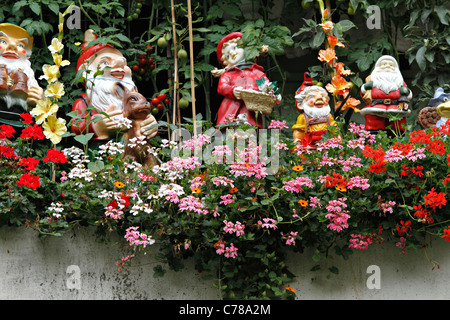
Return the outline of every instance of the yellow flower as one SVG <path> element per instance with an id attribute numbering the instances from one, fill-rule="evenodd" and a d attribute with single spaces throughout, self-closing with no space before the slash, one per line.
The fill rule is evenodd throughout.
<path id="1" fill-rule="evenodd" d="M 55 114 L 58 110 L 59 109 L 58 105 L 52 103 L 52 101 L 48 98 L 44 99 L 46 100 L 38 100 L 36 104 L 36 107 L 31 110 L 30 113 L 31 115 L 36 116 L 36 123 L 39 124 L 43 123 L 45 119 L 51 115 Z"/>
<path id="2" fill-rule="evenodd" d="M 51 65 L 45 64 L 43 67 L 43 71 L 44 75 L 43 75 L 38 79 L 45 79 L 50 83 L 57 81 L 59 73 L 59 67 L 56 65 Z"/>
<path id="3" fill-rule="evenodd" d="M 70 63 L 68 60 L 62 60 L 62 56 L 58 54 L 52 54 L 55 65 L 59 68 L 62 66 L 66 66 L 71 64 Z"/>
<path id="4" fill-rule="evenodd" d="M 292 169 L 295 171 L 301 171 L 305 169 L 300 165 L 295 165 Z"/>
<path id="5" fill-rule="evenodd" d="M 62 52 L 61 51 L 64 47 L 64 45 L 60 42 L 58 38 L 53 38 L 50 46 L 48 46 L 48 48 L 51 52 L 53 54 L 58 53 Z"/>
<path id="6" fill-rule="evenodd" d="M 118 188 L 122 188 L 125 187 L 125 184 L 121 182 L 117 181 L 113 184 Z"/>
<path id="7" fill-rule="evenodd" d="M 52 97 L 56 99 L 58 99 L 62 97 L 65 93 L 63 84 L 60 82 L 56 81 L 48 85 L 48 86 L 44 93 L 45 95 L 45 97 Z"/>
<path id="8" fill-rule="evenodd" d="M 201 192 L 201 189 L 197 187 L 194 187 L 190 190 L 192 190 L 192 193 L 197 193 L 197 194 Z"/>
<path id="9" fill-rule="evenodd" d="M 75 46 L 80 46 L 81 44 L 81 42 L 75 42 L 75 44 L 74 42 Z"/>
<path id="10" fill-rule="evenodd" d="M 53 144 L 57 144 L 61 141 L 62 137 L 63 134 L 67 131 L 66 122 L 64 119 L 60 118 L 56 118 L 56 117 L 52 115 L 48 117 L 46 122 L 44 122 L 42 126 L 44 130 L 44 134 Z"/>

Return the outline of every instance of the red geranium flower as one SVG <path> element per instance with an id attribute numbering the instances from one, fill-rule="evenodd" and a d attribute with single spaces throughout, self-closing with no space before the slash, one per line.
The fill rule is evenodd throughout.
<path id="1" fill-rule="evenodd" d="M 4 124 L 3 124 L 1 125 L 0 126 L 0 139 L 3 139 L 13 137 L 13 133 L 15 133 L 16 132 L 14 128 L 12 126 Z"/>
<path id="2" fill-rule="evenodd" d="M 22 130 L 22 135 L 21 133 L 20 138 L 25 139 L 31 138 L 32 139 L 41 139 L 45 138 L 45 136 L 42 129 L 39 125 L 35 124 L 33 126 L 29 126 Z"/>
<path id="3" fill-rule="evenodd" d="M 48 149 L 47 152 L 47 156 L 43 158 L 43 161 L 46 162 L 62 163 L 66 163 L 68 161 L 65 154 L 62 152 L 58 150 L 54 149 Z"/>
<path id="4" fill-rule="evenodd" d="M 39 163 L 39 160 L 34 158 L 28 157 L 26 158 L 22 158 L 20 159 L 18 164 L 21 166 L 25 167 L 24 171 L 25 170 L 32 171 L 35 171 L 36 168 L 38 163 Z"/>
<path id="5" fill-rule="evenodd" d="M 424 196 L 425 202 L 423 203 L 427 206 L 429 206 L 433 209 L 437 208 L 437 207 L 441 208 L 441 207 L 446 205 L 447 200 L 445 198 L 445 193 L 442 192 L 438 193 L 436 192 L 434 186 L 429 192 L 428 190 L 428 194 Z"/>
<path id="6" fill-rule="evenodd" d="M 14 148 L 13 147 L 5 146 L 0 146 L 0 155 L 4 156 L 6 158 L 11 158 L 13 159 L 18 158 L 17 156 L 14 152 Z"/>
<path id="7" fill-rule="evenodd" d="M 443 238 L 445 239 L 445 241 L 449 241 L 450 243 L 450 226 L 448 226 L 446 230 L 445 228 L 443 231 L 444 234 L 440 237 Z"/>
<path id="8" fill-rule="evenodd" d="M 41 187 L 40 186 L 39 176 L 31 175 L 28 173 L 26 173 L 22 175 L 16 183 L 18 187 L 23 186 L 30 188 L 32 188 L 34 191 L 37 187 Z"/>
<path id="9" fill-rule="evenodd" d="M 33 123 L 32 118 L 32 116 L 28 113 L 22 113 L 21 115 L 20 113 L 20 117 L 23 119 L 22 122 L 24 124 L 31 124 Z"/>

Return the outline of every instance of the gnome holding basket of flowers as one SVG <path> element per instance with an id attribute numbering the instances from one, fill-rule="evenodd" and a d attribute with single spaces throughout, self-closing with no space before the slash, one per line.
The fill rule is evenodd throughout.
<path id="1" fill-rule="evenodd" d="M 273 106 L 281 101 L 281 96 L 275 83 L 271 83 L 264 72 L 264 68 L 254 62 L 245 61 L 245 49 L 237 45 L 242 36 L 242 32 L 233 32 L 222 38 L 217 47 L 217 55 L 218 59 L 224 68 L 219 70 L 217 68 L 212 71 L 213 76 L 220 77 L 217 90 L 220 95 L 225 96 L 218 111 L 216 124 L 219 125 L 229 122 L 229 119 L 245 118 L 250 125 L 262 128 L 262 116 L 257 116 L 260 114 L 271 114 Z M 267 46 L 262 46 L 261 52 L 267 52 Z"/>

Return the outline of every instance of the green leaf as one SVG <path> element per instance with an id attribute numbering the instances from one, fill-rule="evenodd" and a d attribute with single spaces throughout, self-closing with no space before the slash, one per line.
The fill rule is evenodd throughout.
<path id="1" fill-rule="evenodd" d="M 448 25 L 448 13 L 449 13 L 448 9 L 443 6 L 438 6 L 436 7 L 435 8 L 435 12 L 436 12 L 441 23 L 445 25 Z"/>
<path id="2" fill-rule="evenodd" d="M 86 133 L 88 134 L 83 134 L 75 136 L 74 139 L 78 142 L 84 145 L 86 145 L 89 141 L 94 135 L 94 133 Z"/>
<path id="3" fill-rule="evenodd" d="M 29 4 L 30 9 L 37 15 L 40 15 L 40 5 L 37 3 L 34 2 Z"/>
<path id="4" fill-rule="evenodd" d="M 416 59 L 416 61 L 419 67 L 422 71 L 425 71 L 426 67 L 425 53 L 427 49 L 426 46 L 422 46 L 417 52 L 415 57 Z"/>

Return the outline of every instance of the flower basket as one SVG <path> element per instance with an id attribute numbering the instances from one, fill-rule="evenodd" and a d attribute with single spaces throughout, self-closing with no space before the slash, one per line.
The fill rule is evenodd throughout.
<path id="1" fill-rule="evenodd" d="M 267 115 L 271 114 L 273 106 L 276 104 L 277 99 L 275 97 L 263 92 L 252 90 L 242 90 L 240 94 L 246 106 L 249 111 L 258 112 Z"/>

